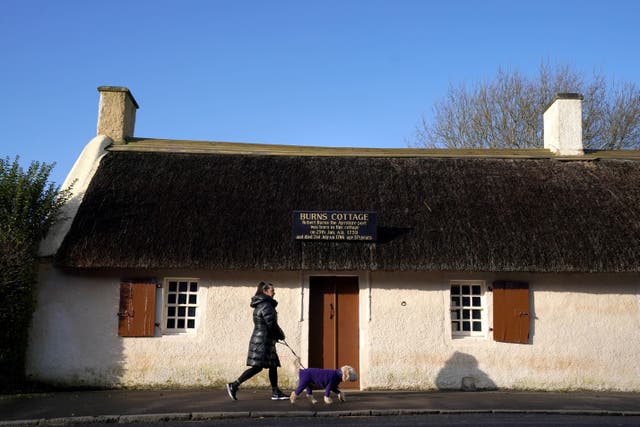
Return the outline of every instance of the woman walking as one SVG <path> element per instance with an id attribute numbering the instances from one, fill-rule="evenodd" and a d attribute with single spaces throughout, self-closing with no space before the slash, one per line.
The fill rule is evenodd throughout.
<path id="1" fill-rule="evenodd" d="M 257 374 L 265 368 L 269 368 L 269 378 L 272 389 L 271 400 L 285 400 L 289 398 L 278 388 L 278 379 L 277 368 L 281 366 L 276 350 L 276 341 L 285 339 L 285 336 L 277 321 L 277 313 L 275 309 L 278 303 L 273 297 L 275 293 L 275 287 L 269 282 L 260 282 L 254 295 L 251 300 L 250 306 L 254 309 L 253 315 L 254 329 L 250 341 L 246 365 L 250 367 L 243 372 L 237 380 L 226 385 L 228 393 L 232 400 L 237 400 L 236 394 L 241 384 Z"/>

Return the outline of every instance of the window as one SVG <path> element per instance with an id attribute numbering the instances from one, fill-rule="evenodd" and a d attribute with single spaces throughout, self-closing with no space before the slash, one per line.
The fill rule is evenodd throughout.
<path id="1" fill-rule="evenodd" d="M 180 278 L 176 279 L 165 279 L 165 315 L 164 324 L 166 332 L 185 332 L 196 329 L 196 318 L 198 310 L 198 291 L 199 285 L 197 279 Z"/>
<path id="2" fill-rule="evenodd" d="M 484 295 L 484 291 L 485 285 L 483 281 L 450 281 L 450 307 L 452 336 L 456 337 L 463 336 L 485 336 Z"/>

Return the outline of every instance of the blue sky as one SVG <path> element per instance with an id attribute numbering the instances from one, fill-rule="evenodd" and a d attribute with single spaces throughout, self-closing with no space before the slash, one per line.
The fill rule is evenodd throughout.
<path id="1" fill-rule="evenodd" d="M 34 160 L 57 163 L 51 178 L 60 185 L 84 145 L 95 135 L 99 85 L 128 86 L 139 104 L 135 135 L 145 137 L 301 145 L 370 147 L 406 147 L 422 114 L 429 120 L 433 104 L 447 93 L 448 85 L 490 79 L 500 67 L 535 75 L 540 62 L 568 64 L 588 75 L 595 69 L 612 78 L 640 84 L 640 25 L 640 1 L 438 1 L 381 0 L 251 1 L 247 0 L 171 1 L 153 0 L 66 1 L 1 0 L 0 7 L 0 157 L 19 155 L 23 166 Z"/>

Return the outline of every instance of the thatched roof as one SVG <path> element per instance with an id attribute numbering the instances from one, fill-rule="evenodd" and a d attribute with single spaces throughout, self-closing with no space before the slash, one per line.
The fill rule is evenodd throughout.
<path id="1" fill-rule="evenodd" d="M 540 155 L 484 156 L 475 153 L 456 156 L 454 152 L 410 154 L 411 150 L 400 152 L 322 154 L 305 151 L 301 153 L 244 152 L 184 149 L 185 153 L 149 148 L 153 141 L 114 148 L 103 159 L 56 258 L 57 265 L 71 267 L 182 268 L 285 270 L 392 270 L 578 272 L 640 272 L 640 160 L 586 157 L 586 161 L 558 161 L 542 150 Z M 378 215 L 378 242 L 372 243 L 297 241 L 292 239 L 292 212 L 296 210 L 376 211 Z"/>

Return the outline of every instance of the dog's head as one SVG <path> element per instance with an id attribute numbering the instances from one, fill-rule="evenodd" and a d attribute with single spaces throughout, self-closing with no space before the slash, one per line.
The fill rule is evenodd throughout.
<path id="1" fill-rule="evenodd" d="M 342 375 L 342 381 L 346 382 L 347 381 L 356 381 L 358 378 L 357 374 L 354 368 L 348 365 L 344 365 L 346 366 L 341 367 Z"/>

